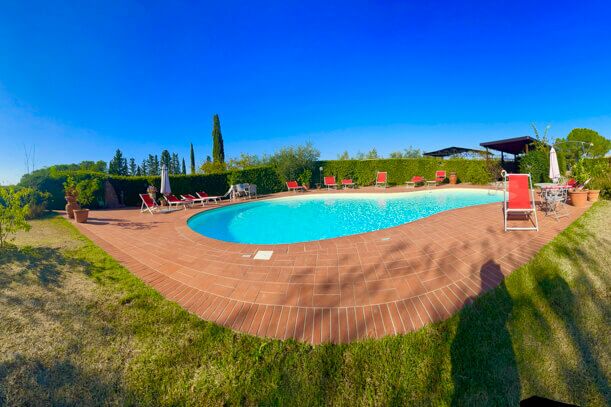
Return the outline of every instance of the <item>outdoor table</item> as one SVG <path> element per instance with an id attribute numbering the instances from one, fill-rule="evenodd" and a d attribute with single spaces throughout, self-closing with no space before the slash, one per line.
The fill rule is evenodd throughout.
<path id="1" fill-rule="evenodd" d="M 542 208 L 547 216 L 551 213 L 556 214 L 556 219 L 560 216 L 568 216 L 565 214 L 559 214 L 557 210 L 557 205 L 565 205 L 568 197 L 566 191 L 571 188 L 567 185 L 548 183 L 537 183 L 534 185 L 541 189 Z M 558 191 L 562 191 L 561 193 L 559 192 L 554 193 L 553 190 Z"/>

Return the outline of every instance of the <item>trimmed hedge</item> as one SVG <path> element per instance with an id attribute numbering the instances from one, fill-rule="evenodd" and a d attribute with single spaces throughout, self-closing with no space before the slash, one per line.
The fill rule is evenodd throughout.
<path id="1" fill-rule="evenodd" d="M 377 171 L 387 171 L 389 184 L 396 185 L 403 184 L 414 176 L 420 175 L 427 179 L 435 179 L 435 171 L 444 169 L 449 177 L 450 172 L 456 172 L 459 181 L 477 184 L 487 184 L 500 176 L 500 166 L 498 160 L 458 159 L 441 159 L 430 157 L 421 158 L 360 160 L 344 160 L 322 161 L 317 162 L 313 176 L 313 182 L 320 182 L 321 176 L 319 167 L 323 167 L 322 176 L 335 176 L 338 181 L 344 178 L 352 178 L 357 184 L 362 186 L 374 184 Z"/>
<path id="2" fill-rule="evenodd" d="M 104 181 L 108 180 L 115 190 L 120 201 L 128 206 L 139 206 L 141 202 L 138 194 L 145 192 L 148 185 L 153 185 L 160 189 L 160 176 L 141 176 L 137 177 L 125 176 L 115 176 L 104 173 L 81 171 L 73 172 L 59 172 L 40 179 L 34 187 L 38 190 L 49 192 L 50 196 L 48 205 L 49 209 L 63 209 L 65 205 L 63 184 L 69 174 L 77 181 L 87 178 L 99 178 L 101 188 L 96 194 L 96 199 L 90 207 L 95 208 L 104 207 Z M 230 184 L 230 178 L 237 179 L 233 183 L 240 182 L 257 184 L 258 194 L 264 194 L 277 192 L 283 189 L 284 185 L 273 168 L 268 166 L 263 166 L 249 169 L 218 174 L 170 175 L 170 181 L 173 193 L 177 195 L 205 191 L 211 195 L 222 195 L 226 193 Z"/>

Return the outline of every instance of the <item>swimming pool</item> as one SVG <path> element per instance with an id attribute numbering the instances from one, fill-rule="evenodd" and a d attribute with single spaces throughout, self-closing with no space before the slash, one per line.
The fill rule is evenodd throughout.
<path id="1" fill-rule="evenodd" d="M 250 202 L 228 206 L 203 212 L 188 219 L 188 225 L 192 230 L 208 237 L 229 242 L 253 244 L 279 244 L 303 242 L 346 236 L 393 227 L 432 215 L 446 210 L 503 201 L 503 192 L 480 189 L 442 189 L 402 193 L 322 194 L 302 195 Z"/>

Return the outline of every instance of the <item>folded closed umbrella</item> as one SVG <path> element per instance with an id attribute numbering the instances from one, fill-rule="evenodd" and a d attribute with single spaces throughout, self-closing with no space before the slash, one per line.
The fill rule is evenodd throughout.
<path id="1" fill-rule="evenodd" d="M 166 165 L 164 164 L 161 169 L 161 186 L 160 193 L 164 195 L 171 194 L 171 190 L 168 171 Z"/>
<path id="2" fill-rule="evenodd" d="M 550 159 L 549 178 L 553 180 L 555 184 L 559 179 L 561 175 L 560 173 L 557 156 L 557 155 L 555 150 L 553 146 L 550 151 Z"/>

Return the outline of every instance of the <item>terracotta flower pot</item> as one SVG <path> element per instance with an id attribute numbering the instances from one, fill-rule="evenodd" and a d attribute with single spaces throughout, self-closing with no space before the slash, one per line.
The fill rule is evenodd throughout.
<path id="1" fill-rule="evenodd" d="M 449 178 L 449 183 L 452 185 L 456 185 L 457 183 L 457 176 L 455 172 L 451 172 Z"/>
<path id="2" fill-rule="evenodd" d="M 89 211 L 89 209 L 76 209 L 72 212 L 74 212 L 74 216 L 77 223 L 83 223 L 87 222 Z"/>
<path id="3" fill-rule="evenodd" d="M 600 192 L 600 190 L 589 190 L 588 189 L 587 200 L 591 202 L 595 202 L 598 200 Z"/>
<path id="4" fill-rule="evenodd" d="M 571 205 L 577 207 L 585 207 L 586 205 L 587 200 L 588 196 L 588 192 L 587 190 L 585 191 L 569 191 L 570 201 L 571 199 Z"/>
<path id="5" fill-rule="evenodd" d="M 66 202 L 67 200 L 67 206 L 66 204 L 65 209 L 70 219 L 74 219 L 74 210 L 76 210 L 81 209 L 79 205 L 76 201 L 76 197 L 74 196 L 65 196 Z"/>

